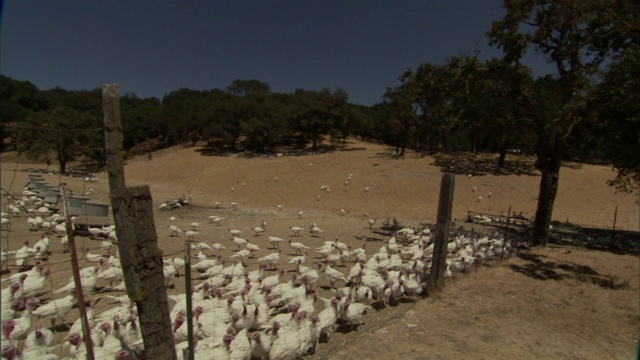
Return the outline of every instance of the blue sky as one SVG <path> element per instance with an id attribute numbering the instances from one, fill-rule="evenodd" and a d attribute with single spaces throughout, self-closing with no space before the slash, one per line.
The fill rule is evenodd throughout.
<path id="1" fill-rule="evenodd" d="M 5 0 L 2 8 L 0 73 L 19 80 L 27 80 L 44 90 L 57 86 L 71 90 L 90 90 L 107 83 L 118 83 L 121 93 L 135 93 L 140 97 L 162 97 L 172 91 L 184 87 L 197 90 L 224 89 L 235 79 L 256 79 L 270 83 L 272 91 L 290 93 L 299 88 L 314 90 L 343 88 L 353 103 L 369 105 L 379 102 L 386 88 L 398 85 L 397 76 L 406 69 L 426 62 L 440 64 L 451 56 L 472 55 L 478 47 L 482 59 L 502 55 L 497 49 L 489 47 L 484 36 L 492 21 L 500 19 L 503 13 L 499 0 L 470 0 L 364 1 L 266 0 L 262 1 L 182 0 Z"/>

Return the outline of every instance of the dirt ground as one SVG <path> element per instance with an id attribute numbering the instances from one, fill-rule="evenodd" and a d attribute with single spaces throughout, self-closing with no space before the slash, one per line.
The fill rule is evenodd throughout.
<path id="1" fill-rule="evenodd" d="M 402 158 L 391 158 L 391 148 L 352 140 L 345 145 L 316 154 L 276 154 L 270 157 L 213 156 L 203 155 L 200 147 L 176 147 L 128 160 L 125 169 L 126 185 L 149 185 L 154 201 L 154 216 L 159 243 L 166 256 L 183 256 L 183 242 L 169 236 L 167 226 L 174 223 L 185 231 L 193 221 L 201 223 L 196 241 L 219 241 L 227 247 L 223 255 L 230 256 L 235 248 L 227 231 L 231 228 L 241 229 L 244 237 L 262 247 L 257 257 L 268 254 L 266 235 L 254 236 L 251 229 L 264 221 L 268 223 L 267 234 L 303 242 L 313 248 L 321 245 L 324 239 L 339 239 L 356 248 L 366 244 L 374 252 L 392 235 L 379 227 L 383 220 L 397 218 L 402 225 L 413 226 L 435 222 L 442 168 L 457 173 L 453 215 L 461 225 L 469 210 L 506 216 L 510 206 L 512 212 L 532 216 L 536 206 L 539 179 L 530 158 L 509 155 L 507 171 L 495 174 L 490 156 L 420 157 L 412 153 Z M 545 248 L 524 251 L 502 262 L 495 262 L 449 282 L 444 291 L 415 302 L 406 302 L 367 314 L 364 325 L 357 331 L 335 333 L 327 344 L 322 344 L 312 359 L 381 359 L 393 357 L 400 359 L 445 359 L 458 358 L 501 359 L 629 359 L 634 357 L 638 348 L 640 317 L 640 261 L 639 256 L 615 254 L 581 248 L 551 245 Z M 616 228 L 638 230 L 638 196 L 618 194 L 605 183 L 616 175 L 609 167 L 570 164 L 562 169 L 554 219 L 592 226 L 611 228 L 616 207 Z M 3 154 L 1 163 L 3 193 L 19 194 L 27 181 L 27 168 L 43 168 L 42 164 L 31 164 L 13 154 Z M 54 175 L 42 175 L 50 183 L 66 182 L 75 193 L 86 193 L 93 199 L 109 202 L 107 173 L 98 173 L 96 182 Z M 12 219 L 12 231 L 2 231 L 2 248 L 17 249 L 26 238 L 36 241 L 41 234 L 26 230 L 26 215 Z M 50 267 L 56 274 L 51 285 L 54 289 L 65 284 L 70 275 L 67 254 L 63 254 L 57 237 L 52 236 L 53 244 Z M 306 235 L 291 238 L 290 226 L 308 227 L 312 221 L 325 231 L 317 238 Z M 191 205 L 170 212 L 157 209 L 164 201 L 191 196 Z M 80 237 L 77 246 L 98 251 L 99 242 Z M 226 217 L 221 227 L 206 223 L 210 214 Z M 170 293 L 184 292 L 183 277 L 179 277 Z M 364 216 L 378 220 L 370 230 Z M 318 290 L 323 297 L 332 296 L 328 290 Z M 281 267 L 293 270 L 283 257 Z M 249 269 L 257 268 L 257 262 L 249 260 Z M 329 285 L 322 276 L 319 285 Z M 351 264 L 339 270 L 346 272 Z"/>

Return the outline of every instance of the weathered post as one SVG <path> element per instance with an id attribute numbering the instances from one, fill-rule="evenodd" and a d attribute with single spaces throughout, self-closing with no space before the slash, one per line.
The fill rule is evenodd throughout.
<path id="1" fill-rule="evenodd" d="M 618 207 L 616 206 L 614 211 L 613 224 L 611 235 L 611 242 L 610 249 L 616 249 L 617 247 L 615 243 L 615 237 L 617 218 L 617 211 Z"/>
<path id="2" fill-rule="evenodd" d="M 449 236 L 453 203 L 455 180 L 455 176 L 449 173 L 445 173 L 442 178 L 439 199 L 437 216 L 436 235 L 435 240 L 433 257 L 431 266 L 430 285 L 429 289 L 441 290 L 444 286 L 444 276 L 446 271 L 447 245 Z"/>
<path id="3" fill-rule="evenodd" d="M 66 220 L 66 228 L 70 251 L 73 276 L 75 286 L 74 295 L 77 301 L 83 333 L 83 340 L 86 350 L 86 360 L 94 360 L 93 346 L 90 335 L 91 329 L 88 321 L 84 299 L 84 294 L 82 286 L 82 281 L 77 256 L 74 229 L 70 213 L 66 185 L 65 183 L 60 183 L 60 193 Z"/>
<path id="4" fill-rule="evenodd" d="M 107 165 L 112 207 L 123 273 L 128 295 L 136 303 L 147 359 L 177 359 L 176 355 L 166 294 L 163 270 L 162 254 L 157 245 L 151 193 L 148 186 L 125 187 L 122 141 L 123 137 L 121 128 L 120 117 L 118 87 L 114 84 L 103 85 L 103 103 Z"/>
<path id="5" fill-rule="evenodd" d="M 501 253 L 500 258 L 501 262 L 504 258 L 504 251 L 506 242 L 508 237 L 509 229 L 511 218 L 511 205 L 508 210 L 506 225 L 504 229 L 504 232 Z"/>
<path id="6" fill-rule="evenodd" d="M 185 241 L 185 284 L 186 302 L 187 330 L 188 351 L 187 356 L 185 359 L 190 360 L 194 360 L 194 356 L 193 335 L 194 337 L 193 330 L 192 300 L 191 283 L 191 257 L 190 253 L 191 241 Z"/>

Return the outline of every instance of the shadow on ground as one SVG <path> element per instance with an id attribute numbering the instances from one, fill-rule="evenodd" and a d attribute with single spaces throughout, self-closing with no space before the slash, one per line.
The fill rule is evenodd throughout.
<path id="1" fill-rule="evenodd" d="M 442 172 L 447 172 L 459 175 L 466 175 L 471 174 L 475 176 L 490 175 L 521 175 L 536 176 L 535 162 L 533 157 L 517 156 L 511 156 L 507 157 L 503 168 L 497 167 L 498 158 L 498 154 L 478 154 L 466 153 L 443 153 L 434 155 L 435 162 L 432 165 L 440 167 Z"/>
<path id="2" fill-rule="evenodd" d="M 508 266 L 514 271 L 538 280 L 558 280 L 573 279 L 583 282 L 592 283 L 601 287 L 609 289 L 628 289 L 631 285 L 626 281 L 619 281 L 615 276 L 603 274 L 600 274 L 591 268 L 591 267 L 570 262 L 558 262 L 543 255 L 526 253 L 521 253 L 516 256 L 525 262 L 522 264 L 512 264 Z"/>

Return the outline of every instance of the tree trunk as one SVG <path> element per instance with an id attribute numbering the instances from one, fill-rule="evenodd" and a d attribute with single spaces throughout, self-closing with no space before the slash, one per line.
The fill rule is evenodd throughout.
<path id="1" fill-rule="evenodd" d="M 65 158 L 63 156 L 59 155 L 59 165 L 60 171 L 62 174 L 66 174 L 66 168 L 67 162 Z"/>
<path id="2" fill-rule="evenodd" d="M 548 151 L 538 151 L 538 162 L 539 168 L 542 174 L 541 178 L 537 209 L 536 212 L 533 233 L 532 245 L 546 245 L 548 239 L 552 216 L 553 208 L 558 189 L 559 176 L 564 150 L 562 140 L 556 137 L 553 145 L 549 146 Z"/>
<path id="3" fill-rule="evenodd" d="M 499 168 L 504 168 L 507 151 L 509 143 L 508 141 L 505 141 L 500 149 L 498 164 L 497 164 Z"/>

